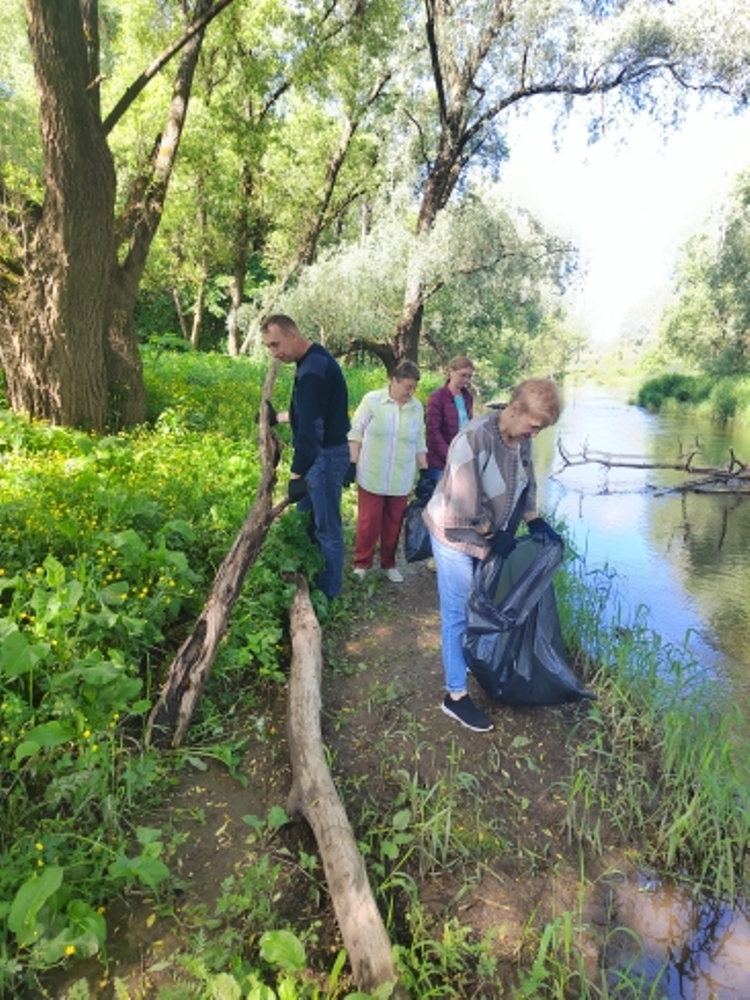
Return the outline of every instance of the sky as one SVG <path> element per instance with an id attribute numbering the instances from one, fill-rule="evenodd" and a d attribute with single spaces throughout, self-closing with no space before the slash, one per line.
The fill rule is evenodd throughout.
<path id="1" fill-rule="evenodd" d="M 679 248 L 690 235 L 707 228 L 728 195 L 738 171 L 750 166 L 750 112 L 734 118 L 717 105 L 690 112 L 682 128 L 665 139 L 660 129 L 645 116 L 622 133 L 607 135 L 594 145 L 588 145 L 583 116 L 575 117 L 556 140 L 552 132 L 553 113 L 541 106 L 530 115 L 511 122 L 508 137 L 511 153 L 501 179 L 516 201 L 533 212 L 547 228 L 579 245 L 587 274 L 580 289 L 568 297 L 570 312 L 580 320 L 595 346 L 613 344 L 635 314 L 654 312 L 666 299 Z"/>

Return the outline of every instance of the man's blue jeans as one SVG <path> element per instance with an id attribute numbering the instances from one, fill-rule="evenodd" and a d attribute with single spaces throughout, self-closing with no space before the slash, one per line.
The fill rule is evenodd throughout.
<path id="1" fill-rule="evenodd" d="M 440 605 L 442 653 L 446 690 L 454 694 L 467 691 L 467 667 L 463 652 L 462 639 L 467 624 L 467 604 L 473 581 L 474 571 L 479 560 L 468 554 L 443 545 L 431 534 L 432 550 L 437 572 L 437 581 Z"/>
<path id="2" fill-rule="evenodd" d="M 312 532 L 325 560 L 325 566 L 316 579 L 316 585 L 327 597 L 332 598 L 340 593 L 343 583 L 344 561 L 344 545 L 341 506 L 342 484 L 350 463 L 348 442 L 338 446 L 322 449 L 306 477 L 309 493 L 298 502 L 298 511 L 312 513 Z"/>

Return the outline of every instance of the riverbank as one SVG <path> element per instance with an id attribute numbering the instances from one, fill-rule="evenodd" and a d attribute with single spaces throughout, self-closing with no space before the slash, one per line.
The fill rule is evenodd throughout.
<path id="1" fill-rule="evenodd" d="M 282 737 L 289 573 L 310 571 L 314 554 L 299 519 L 286 514 L 274 528 L 244 586 L 184 752 L 146 751 L 138 741 L 161 674 L 188 630 L 257 487 L 257 456 L 248 443 L 246 413 L 257 411 L 258 372 L 228 359 L 197 357 L 187 369 L 158 361 L 159 415 L 152 430 L 101 440 L 7 416 L 3 423 L 2 647 L 4 743 L 3 898 L 12 901 L 4 916 L 0 992 L 19 998 L 42 970 L 89 956 L 92 986 L 114 997 L 124 955 L 150 974 L 160 970 L 157 941 L 176 941 L 176 959 L 162 969 L 176 990 L 193 995 L 219 975 L 278 983 L 266 945 L 293 928 L 308 955 L 288 987 L 304 996 L 301 975 L 328 984 L 334 968 L 325 889 L 309 834 L 288 825 L 281 806 L 288 786 Z M 355 694 L 325 722 L 332 746 L 358 711 L 367 737 L 332 756 L 392 935 L 414 975 L 491 977 L 504 962 L 463 927 L 461 902 L 490 858 L 512 863 L 520 884 L 554 872 L 554 859 L 577 870 L 615 837 L 627 846 L 621 866 L 651 865 L 659 875 L 700 869 L 706 841 L 707 889 L 743 891 L 745 793 L 733 774 L 735 743 L 725 735 L 723 709 L 712 700 L 685 699 L 685 673 L 669 642 L 653 637 L 640 615 L 632 622 L 613 615 L 612 571 L 589 564 L 593 521 L 573 494 L 566 573 L 555 580 L 569 649 L 600 698 L 583 719 L 567 720 L 536 753 L 533 730 L 511 727 L 524 713 L 506 712 L 489 759 L 464 757 L 464 743 L 441 744 L 445 721 L 430 693 L 439 675 L 434 579 L 418 567 L 406 574 L 420 601 L 374 577 L 358 589 L 350 580 L 341 601 L 323 617 L 331 703 L 353 684 Z M 529 933 L 505 971 L 518 984 L 521 969 L 557 979 L 580 974 L 581 951 L 567 948 L 581 919 L 576 908 L 556 910 L 551 924 L 526 913 Z M 621 543 L 622 565 L 655 534 L 650 521 L 625 522 L 628 500 L 608 483 L 599 496 L 604 556 Z M 621 446 L 624 432 L 639 433 L 645 414 L 602 398 L 608 423 L 583 410 L 585 433 L 608 425 Z M 431 888 L 444 874 L 456 876 L 456 904 L 445 927 L 429 904 Z M 743 542 L 738 509 L 721 517 L 701 507 L 707 537 Z M 676 603 L 651 561 L 632 576 L 655 586 L 654 610 Z M 702 540 L 679 499 L 669 539 Z M 550 431 L 535 443 L 535 465 L 542 470 L 555 444 Z M 539 845 L 534 815 L 545 816 L 537 791 L 555 800 Z M 721 582 L 721 608 L 726 637 L 747 634 L 730 626 L 728 588 Z M 402 687 L 422 655 L 428 655 L 416 693 Z M 566 434 L 579 410 L 573 392 L 559 426 Z M 661 697 L 661 679 L 672 675 L 681 698 Z M 347 767 L 361 756 L 369 766 L 350 784 Z M 452 767 L 429 785 L 428 780 L 447 754 Z M 652 518 L 652 497 L 639 486 L 636 496 Z M 344 503 L 348 525 L 353 521 L 354 495 L 349 490 Z M 379 740 L 392 718 L 394 743 Z M 547 882 L 538 897 L 559 900 Z M 230 839 L 238 853 L 215 854 Z M 542 506 L 555 518 L 558 506 L 545 498 Z M 107 970 L 99 962 L 104 948 L 113 959 Z M 346 991 L 341 975 L 329 995 Z M 473 775 L 487 776 L 490 796 Z M 423 859 L 437 856 L 437 874 Z"/>
<path id="2" fill-rule="evenodd" d="M 691 411 L 700 417 L 707 417 L 718 422 L 732 421 L 741 426 L 750 426 L 750 376 L 744 375 L 718 376 L 669 373 L 644 380 L 634 397 L 636 404 L 655 412 Z"/>
<path id="3" fill-rule="evenodd" d="M 565 632 L 580 639 L 571 645 L 572 659 L 599 696 L 595 703 L 520 709 L 490 703 L 476 687 L 474 693 L 496 722 L 493 734 L 473 734 L 453 724 L 440 712 L 441 672 L 435 578 L 424 565 L 405 567 L 405 585 L 395 586 L 376 573 L 361 583 L 348 581 L 339 615 L 324 626 L 326 638 L 323 721 L 331 766 L 412 995 L 487 996 L 539 997 L 577 982 L 580 998 L 600 996 L 602 969 L 620 981 L 620 996 L 647 996 L 646 981 L 615 965 L 623 939 L 611 903 L 618 885 L 635 883 L 644 870 L 657 880 L 693 864 L 706 890 L 740 890 L 740 816 L 713 845 L 707 824 L 730 823 L 727 799 L 739 794 L 722 745 L 721 726 L 708 732 L 699 705 L 686 706 L 692 727 L 679 722 L 677 698 L 667 706 L 660 678 L 669 664 L 644 632 L 611 633 L 601 625 L 600 606 L 606 596 L 570 568 L 555 580 Z M 243 983 L 243 968 L 259 976 L 262 935 L 275 928 L 291 930 L 306 953 L 302 968 L 281 975 L 296 998 L 315 981 L 328 997 L 346 995 L 345 972 L 336 988 L 326 987 L 340 942 L 313 841 L 306 827 L 287 823 L 283 811 L 291 779 L 286 748 L 283 692 L 269 695 L 247 713 L 238 702 L 234 739 L 243 741 L 230 772 L 192 747 L 179 782 L 147 823 L 159 828 L 176 881 L 158 897 L 140 893 L 113 907 L 109 967 L 90 965 L 84 992 L 48 992 L 57 998 L 89 997 L 209 995 L 226 976 Z M 721 857 L 734 857 L 732 882 Z"/>

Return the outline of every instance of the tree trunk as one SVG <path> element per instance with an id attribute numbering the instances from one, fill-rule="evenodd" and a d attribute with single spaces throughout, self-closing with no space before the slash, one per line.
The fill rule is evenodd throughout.
<path id="1" fill-rule="evenodd" d="M 191 345 L 196 351 L 199 347 L 200 335 L 205 308 L 206 288 L 207 282 L 205 265 L 203 267 L 195 303 L 191 327 L 190 340 Z"/>
<path id="2" fill-rule="evenodd" d="M 118 241 L 128 241 L 128 252 L 119 270 L 113 321 L 107 332 L 108 386 L 118 420 L 118 426 L 132 426 L 146 419 L 146 397 L 134 318 L 137 296 L 149 252 L 161 220 L 169 186 L 186 120 L 190 93 L 205 30 L 205 23 L 202 29 L 192 34 L 182 48 L 165 126 L 153 154 L 148 176 L 136 179 L 117 228 Z M 203 21 L 213 5 L 213 0 L 200 0 L 195 11 L 196 20 Z"/>
<path id="3" fill-rule="evenodd" d="M 185 317 L 179 297 L 178 289 L 174 286 L 172 290 L 172 295 L 181 335 L 186 342 L 190 342 L 191 338 L 191 335 L 188 329 L 186 317 Z"/>
<path id="4" fill-rule="evenodd" d="M 409 995 L 399 983 L 389 939 L 370 888 L 366 870 L 344 808 L 339 798 L 325 759 L 320 726 L 322 660 L 320 627 L 311 604 L 306 584 L 301 581 L 290 611 L 292 650 L 287 719 L 287 732 L 292 766 L 293 780 L 288 802 L 288 813 L 303 815 L 313 830 L 320 853 L 331 898 L 358 990 L 372 994 L 385 984 L 394 984 L 390 997 L 404 999 Z"/>
<path id="5" fill-rule="evenodd" d="M 235 223 L 235 235 L 233 259 L 233 276 L 230 288 L 230 305 L 227 321 L 227 351 L 230 356 L 234 357 L 240 354 L 242 340 L 238 324 L 238 313 L 243 301 L 250 235 L 249 216 L 249 206 L 252 193 L 252 178 L 250 164 L 244 160 L 242 167 L 240 202 Z"/>
<path id="6" fill-rule="evenodd" d="M 407 294 L 401 312 L 394 337 L 394 353 L 397 361 L 407 359 L 417 363 L 424 311 L 423 296 L 423 287 L 420 281 L 414 285 L 407 286 Z"/>
<path id="7" fill-rule="evenodd" d="M 146 417 L 146 395 L 142 363 L 138 343 L 134 315 L 140 277 L 118 269 L 117 279 L 112 292 L 112 318 L 105 332 L 105 347 L 108 402 L 107 427 L 111 432 L 144 423 Z"/>
<path id="8" fill-rule="evenodd" d="M 0 323 L 0 356 L 6 377 L 8 399 L 13 410 L 56 423 L 105 430 L 108 406 L 104 333 L 112 317 L 111 292 L 116 272 L 113 232 L 115 177 L 113 161 L 97 119 L 95 104 L 87 96 L 89 56 L 84 40 L 81 11 L 77 0 L 26 0 L 28 31 L 40 99 L 40 126 L 45 161 L 44 176 L 45 196 L 41 217 L 23 263 L 24 273 L 12 302 L 5 302 Z"/>
<path id="9" fill-rule="evenodd" d="M 137 180 L 119 224 L 115 225 L 116 176 L 99 111 L 97 0 L 25 0 L 28 33 L 40 101 L 40 127 L 44 157 L 44 201 L 37 225 L 21 260 L 19 282 L 6 289 L 0 302 L 0 361 L 5 375 L 8 400 L 13 410 L 59 425 L 78 426 L 98 432 L 138 424 L 146 417 L 146 394 L 134 320 L 135 302 L 150 246 L 157 231 L 186 116 L 188 99 L 206 25 L 230 0 L 197 0 L 194 22 L 180 41 L 161 58 L 159 69 L 174 52 L 182 51 L 167 122 L 147 177 Z M 128 250 L 121 266 L 119 251 L 125 241 Z M 121 115 L 131 98 L 117 105 Z"/>
<path id="10" fill-rule="evenodd" d="M 421 200 L 415 236 L 415 241 L 428 237 L 434 226 L 440 212 L 447 204 L 460 175 L 459 165 L 461 144 L 453 138 L 452 131 L 444 125 L 440 152 L 425 184 Z M 425 304 L 425 285 L 414 261 L 419 259 L 419 253 L 407 264 L 407 275 L 403 303 L 394 338 L 394 349 L 399 360 L 406 359 L 417 362 L 418 358 Z"/>

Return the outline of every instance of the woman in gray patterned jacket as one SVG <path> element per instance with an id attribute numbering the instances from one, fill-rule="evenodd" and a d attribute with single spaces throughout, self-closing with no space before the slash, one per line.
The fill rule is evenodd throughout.
<path id="1" fill-rule="evenodd" d="M 449 716 L 473 731 L 486 732 L 494 728 L 491 719 L 473 703 L 467 691 L 467 669 L 462 646 L 468 599 L 477 562 L 491 553 L 506 558 L 515 546 L 515 531 L 522 517 L 531 533 L 545 533 L 560 541 L 559 535 L 537 514 L 536 487 L 530 443 L 539 431 L 557 422 L 562 408 L 560 390 L 552 379 L 530 378 L 516 385 L 508 405 L 478 417 L 466 425 L 450 444 L 445 470 L 423 515 L 430 532 L 436 566 L 441 618 L 442 652 L 446 692 L 441 709 Z"/>

